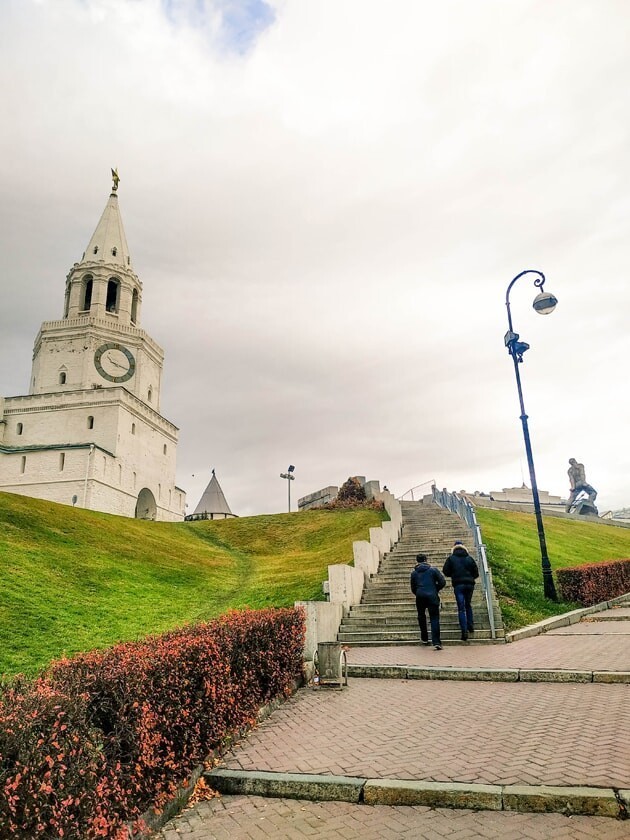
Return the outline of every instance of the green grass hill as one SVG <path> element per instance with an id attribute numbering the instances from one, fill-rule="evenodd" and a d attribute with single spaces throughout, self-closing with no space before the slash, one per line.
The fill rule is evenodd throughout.
<path id="1" fill-rule="evenodd" d="M 52 658 L 139 637 L 216 616 L 234 607 L 292 606 L 295 600 L 322 598 L 321 586 L 329 564 L 352 561 L 352 540 L 368 538 L 368 528 L 379 525 L 384 514 L 376 511 L 318 511 L 188 523 L 154 523 L 101 514 L 7 493 L 0 493 L 0 673 L 32 672 L 47 664 Z"/>
<path id="2" fill-rule="evenodd" d="M 0 492 L 0 673 L 34 672 L 56 657 L 139 637 L 216 616 L 232 608 L 292 605 L 294 601 L 322 598 L 321 585 L 330 563 L 352 562 L 352 540 L 368 538 L 368 528 L 379 524 L 383 515 L 376 511 L 315 511 L 193 523 L 153 523 L 101 514 Z M 545 601 L 542 592 L 539 545 L 533 514 L 477 509 L 507 629 L 519 627 L 575 606 Z M 553 569 L 592 562 L 630 557 L 630 529 L 545 516 L 545 530 Z"/>
<path id="3" fill-rule="evenodd" d="M 488 552 L 488 557 L 506 628 L 512 630 L 578 606 L 560 602 L 556 604 L 545 599 L 542 590 L 541 554 L 534 514 L 476 508 L 476 514 Z M 630 558 L 630 529 L 596 522 L 579 521 L 543 515 L 547 547 L 553 570 L 609 560 Z"/>

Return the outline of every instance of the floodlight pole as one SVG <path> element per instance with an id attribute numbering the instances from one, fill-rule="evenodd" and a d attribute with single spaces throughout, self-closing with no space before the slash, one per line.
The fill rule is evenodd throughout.
<path id="1" fill-rule="evenodd" d="M 540 549 L 544 593 L 545 597 L 553 601 L 558 600 L 552 573 L 552 569 L 548 554 L 538 490 L 528 424 L 528 416 L 525 410 L 519 369 L 519 365 L 523 360 L 523 353 L 530 347 L 525 342 L 519 342 L 519 336 L 513 329 L 509 296 L 513 286 L 518 279 L 527 274 L 539 275 L 534 280 L 534 285 L 542 291 L 546 279 L 542 272 L 535 270 L 525 270 L 517 275 L 509 284 L 506 294 L 506 302 L 509 330 L 505 337 L 505 343 L 513 361 L 521 413 L 520 417 L 521 421 L 532 490 L 534 510 L 536 519 Z"/>
<path id="2" fill-rule="evenodd" d="M 295 467 L 292 465 L 290 465 L 286 473 L 281 473 L 280 477 L 287 480 L 288 486 L 288 512 L 291 513 L 291 481 L 295 479 L 295 477 L 293 474 Z"/>

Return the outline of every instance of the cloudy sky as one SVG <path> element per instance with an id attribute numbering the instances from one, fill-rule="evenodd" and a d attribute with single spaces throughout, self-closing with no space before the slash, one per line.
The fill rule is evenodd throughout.
<path id="1" fill-rule="evenodd" d="M 358 473 L 385 483 L 397 494 L 433 478 L 441 487 L 489 491 L 528 482 L 512 361 L 504 348 L 506 287 L 517 272 L 539 268 L 560 304 L 551 316 L 539 317 L 530 306 L 536 292 L 531 276 L 520 279 L 511 292 L 514 327 L 531 346 L 521 370 L 540 488 L 566 497 L 568 457 L 584 461 L 601 510 L 630 505 L 629 389 L 630 237 L 630 12 L 626 0 L 106 0 L 3 0 L 0 4 L 0 153 L 2 301 L 0 316 L 0 394 L 27 393 L 33 342 L 41 321 L 61 317 L 66 273 L 86 247 L 111 190 L 110 166 L 119 166 L 120 206 L 136 272 L 144 282 L 143 326 L 166 350 L 161 411 L 180 428 L 178 480 L 193 510 L 214 466 L 232 510 L 240 515 L 286 510 L 286 484 L 278 474 L 295 464 L 294 498 Z"/>

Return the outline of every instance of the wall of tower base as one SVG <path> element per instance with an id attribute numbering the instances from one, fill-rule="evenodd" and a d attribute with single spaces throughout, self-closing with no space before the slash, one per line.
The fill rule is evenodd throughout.
<path id="1" fill-rule="evenodd" d="M 22 453 L 0 453 L 0 491 L 22 495 L 66 505 L 132 518 L 136 517 L 136 506 L 141 508 L 138 517 L 163 521 L 183 521 L 185 512 L 185 493 L 178 488 L 152 481 L 148 485 L 138 476 L 136 489 L 119 487 L 93 475 L 100 467 L 99 458 L 93 456 L 88 460 L 88 448 L 66 452 L 65 476 L 60 475 L 59 464 L 60 450 L 44 450 L 28 453 L 28 475 L 20 474 Z M 116 458 L 107 457 L 112 463 L 111 475 L 117 475 Z M 149 501 L 143 505 L 138 503 L 142 493 Z"/>

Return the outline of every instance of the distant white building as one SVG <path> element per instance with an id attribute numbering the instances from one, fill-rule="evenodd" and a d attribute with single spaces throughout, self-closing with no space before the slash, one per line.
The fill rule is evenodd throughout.
<path id="1" fill-rule="evenodd" d="M 531 489 L 524 484 L 519 487 L 504 488 L 500 491 L 494 490 L 487 493 L 482 493 L 478 491 L 471 493 L 464 491 L 460 491 L 460 494 L 465 496 L 474 504 L 481 506 L 490 506 L 494 502 L 499 502 L 507 505 L 512 504 L 529 504 L 533 505 L 533 494 Z M 544 490 L 539 490 L 539 499 L 541 506 L 558 507 L 563 507 L 567 503 L 559 496 L 555 496 Z"/>
<path id="2" fill-rule="evenodd" d="M 202 496 L 193 514 L 186 516 L 186 521 L 197 520 L 209 520 L 219 519 L 236 518 L 236 515 L 232 513 L 213 469 L 211 479 Z"/>
<path id="3" fill-rule="evenodd" d="M 94 233 L 80 261 L 74 264 L 66 279 L 62 319 L 43 322 L 35 340 L 29 395 L 0 398 L 0 490 L 130 517 L 171 521 L 184 519 L 185 493 L 175 485 L 178 428 L 159 413 L 164 351 L 141 327 L 142 284 L 133 269 L 118 205 L 118 177 Z"/>

